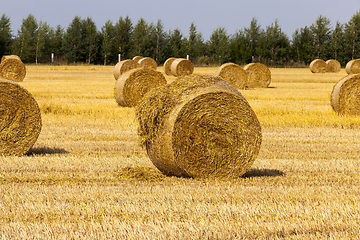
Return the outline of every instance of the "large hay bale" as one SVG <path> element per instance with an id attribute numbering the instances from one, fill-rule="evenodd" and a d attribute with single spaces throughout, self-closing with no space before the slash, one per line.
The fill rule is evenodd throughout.
<path id="1" fill-rule="evenodd" d="M 350 74 L 343 78 L 335 85 L 331 94 L 331 105 L 334 111 L 340 114 L 355 115 L 360 115 L 360 74 Z"/>
<path id="2" fill-rule="evenodd" d="M 137 62 L 143 58 L 145 57 L 139 56 L 135 56 L 135 58 L 134 56 L 132 60 L 136 61 Z"/>
<path id="3" fill-rule="evenodd" d="M 270 85 L 271 81 L 271 72 L 269 68 L 265 65 L 260 63 L 250 63 L 245 66 L 244 69 L 248 76 L 247 80 L 246 87 L 251 88 L 266 88 Z"/>
<path id="4" fill-rule="evenodd" d="M 114 76 L 115 80 L 118 80 L 121 75 L 126 72 L 132 69 L 138 68 L 140 67 L 139 63 L 133 60 L 131 60 L 127 59 L 129 60 L 124 60 L 117 63 L 114 68 Z"/>
<path id="5" fill-rule="evenodd" d="M 145 68 L 151 68 L 155 70 L 157 69 L 157 64 L 155 60 L 149 57 L 145 57 L 145 58 L 140 59 L 138 62 L 140 66 L 140 67 Z"/>
<path id="6" fill-rule="evenodd" d="M 262 140 L 260 123 L 251 107 L 241 93 L 220 77 L 194 74 L 193 75 L 180 77 L 171 83 L 157 88 L 147 93 L 136 108 L 136 114 L 139 124 L 139 133 L 142 142 L 146 147 L 149 158 L 158 169 L 166 175 L 175 176 L 202 178 L 213 177 L 225 178 L 238 177 L 244 174 L 251 166 L 258 154 Z"/>
<path id="7" fill-rule="evenodd" d="M 240 66 L 236 64 L 232 63 L 226 63 L 222 65 L 221 65 L 216 72 L 215 75 L 221 77 L 233 86 L 238 89 L 244 89 L 246 85 L 248 76 L 247 75 L 246 71 Z"/>
<path id="8" fill-rule="evenodd" d="M 121 75 L 115 85 L 115 98 L 117 102 L 120 106 L 127 107 L 132 107 L 136 106 L 143 96 L 150 90 L 161 85 L 165 85 L 167 83 L 165 78 L 163 74 L 150 68 L 139 68 L 133 69 L 128 71 Z"/>
<path id="9" fill-rule="evenodd" d="M 0 119 L 1 117 L 0 126 L 0 155 L 11 156 L 20 156 L 29 151 L 36 141 L 40 133 L 42 126 L 40 109 L 37 103 L 31 94 L 24 88 L 15 82 L 3 79 L 0 79 Z"/>
<path id="10" fill-rule="evenodd" d="M 332 59 L 326 61 L 327 67 L 327 72 L 333 73 L 337 73 L 340 72 L 341 68 L 341 65 L 339 61 Z"/>
<path id="11" fill-rule="evenodd" d="M 175 77 L 191 75 L 193 73 L 194 69 L 194 67 L 191 61 L 183 58 L 178 58 L 173 61 L 171 65 L 171 72 Z"/>
<path id="12" fill-rule="evenodd" d="M 325 61 L 320 59 L 316 59 L 314 60 L 310 63 L 309 68 L 312 73 L 326 73 L 327 71 L 327 65 Z"/>
<path id="13" fill-rule="evenodd" d="M 26 75 L 26 69 L 24 64 L 17 55 L 9 55 L 7 56 L 3 56 L 0 65 L 0 77 L 13 81 L 18 82 L 22 82 L 24 79 Z"/>
<path id="14" fill-rule="evenodd" d="M 360 73 L 360 59 L 355 59 L 350 61 L 346 64 L 346 68 L 345 68 L 347 73 L 350 74 L 356 74 Z"/>
<path id="15" fill-rule="evenodd" d="M 171 74 L 172 76 L 171 69 L 171 65 L 176 58 L 169 58 L 165 61 L 164 66 L 164 72 L 165 74 L 170 76 Z"/>

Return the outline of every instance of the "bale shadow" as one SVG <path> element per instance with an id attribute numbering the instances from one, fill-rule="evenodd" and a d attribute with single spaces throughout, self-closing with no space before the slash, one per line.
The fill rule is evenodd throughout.
<path id="1" fill-rule="evenodd" d="M 32 148 L 24 155 L 27 156 L 43 155 L 50 154 L 63 154 L 70 153 L 64 149 L 58 148 L 41 147 L 39 148 Z"/>
<path id="2" fill-rule="evenodd" d="M 283 176 L 287 175 L 282 171 L 274 169 L 251 169 L 245 173 L 242 177 L 243 178 L 260 177 L 270 177 Z"/>

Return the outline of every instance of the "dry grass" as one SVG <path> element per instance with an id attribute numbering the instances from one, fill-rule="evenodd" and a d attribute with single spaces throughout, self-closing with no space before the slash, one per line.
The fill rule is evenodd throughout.
<path id="1" fill-rule="evenodd" d="M 0 236 L 5 239 L 217 239 L 357 239 L 360 230 L 359 149 L 360 117 L 342 117 L 331 110 L 330 95 L 333 85 L 346 74 L 343 69 L 337 74 L 311 74 L 309 69 L 272 69 L 271 88 L 246 90 L 241 91 L 255 111 L 262 125 L 263 143 L 258 157 L 244 177 L 223 181 L 212 179 L 197 180 L 163 176 L 154 167 L 143 149 L 138 145 L 134 109 L 119 107 L 113 98 L 113 67 L 87 66 L 27 66 L 28 73 L 22 85 L 34 95 L 42 110 L 43 128 L 38 140 L 28 155 L 21 157 L 4 157 L 0 166 Z M 213 74 L 217 68 L 194 68 L 197 73 Z"/>

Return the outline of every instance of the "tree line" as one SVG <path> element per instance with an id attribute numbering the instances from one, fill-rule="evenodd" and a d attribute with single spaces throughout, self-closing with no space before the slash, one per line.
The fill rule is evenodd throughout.
<path id="1" fill-rule="evenodd" d="M 320 15 L 312 25 L 295 30 L 291 39 L 283 32 L 277 20 L 269 26 L 262 28 L 257 19 L 252 19 L 249 27 L 245 27 L 232 34 L 228 34 L 224 27 L 215 28 L 210 37 L 206 42 L 194 22 L 190 24 L 188 36 L 186 36 L 177 28 L 173 30 L 166 31 L 161 20 L 149 23 L 143 18 L 139 19 L 137 23 L 133 23 L 128 16 L 122 17 L 115 23 L 109 20 L 99 29 L 91 17 L 84 19 L 76 15 L 70 24 L 66 29 L 60 26 L 52 27 L 46 22 L 39 21 L 31 14 L 23 20 L 21 26 L 16 35 L 12 33 L 10 18 L 4 13 L 0 19 L 0 55 L 19 55 L 24 63 L 48 63 L 53 62 L 61 64 L 83 63 L 96 64 L 117 64 L 120 53 L 121 60 L 130 59 L 135 56 L 152 57 L 158 64 L 162 64 L 170 57 L 184 57 L 188 55 L 195 64 L 204 65 L 221 64 L 227 62 L 233 62 L 239 64 L 246 64 L 252 62 L 261 62 L 270 66 L 305 66 L 318 57 L 323 60 L 336 59 L 344 66 L 352 59 L 360 58 L 360 11 L 357 11 L 348 22 L 343 24 L 337 21 L 333 29 L 330 21 L 327 17 Z"/>

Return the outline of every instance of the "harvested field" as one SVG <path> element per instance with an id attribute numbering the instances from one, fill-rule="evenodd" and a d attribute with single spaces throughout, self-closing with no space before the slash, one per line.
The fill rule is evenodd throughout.
<path id="1" fill-rule="evenodd" d="M 113 66 L 35 66 L 29 65 L 25 79 L 21 84 L 33 95 L 40 107 L 43 125 L 37 141 L 26 155 L 19 157 L 12 156 L 2 157 L 0 168 L 0 232 L 3 239 L 49 239 L 260 239 L 357 239 L 360 229 L 359 186 L 360 116 L 340 115 L 333 111 L 329 100 L 334 85 L 347 74 L 344 68 L 333 74 L 312 74 L 308 68 L 298 69 L 271 68 L 271 86 L 267 88 L 254 88 L 240 91 L 256 114 L 262 129 L 262 144 L 258 155 L 251 167 L 244 176 L 225 180 L 217 179 L 199 179 L 164 176 L 151 162 L 145 149 L 140 145 L 134 108 L 119 107 L 114 98 Z M 214 74 L 217 68 L 195 68 L 193 73 Z M 170 83 L 175 77 L 165 76 Z M 158 71 L 163 72 L 163 67 L 157 67 Z"/>

